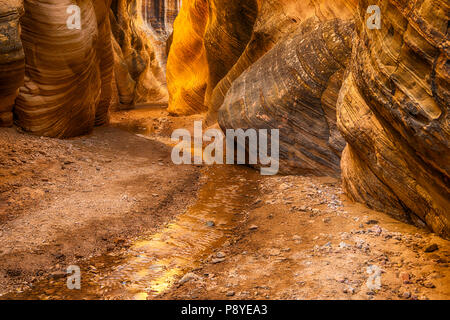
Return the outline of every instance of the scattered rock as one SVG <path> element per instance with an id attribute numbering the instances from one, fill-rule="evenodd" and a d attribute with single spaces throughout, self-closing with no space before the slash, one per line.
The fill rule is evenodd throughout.
<path id="1" fill-rule="evenodd" d="M 190 273 L 185 274 L 178 282 L 179 284 L 183 284 L 192 280 L 197 280 L 201 279 L 201 277 L 195 274 L 190 272 Z"/>
<path id="2" fill-rule="evenodd" d="M 217 252 L 216 255 L 217 258 L 225 258 L 226 254 L 223 252 Z"/>
<path id="3" fill-rule="evenodd" d="M 410 277 L 411 276 L 407 273 L 401 273 L 400 277 L 402 280 L 404 284 L 411 284 Z"/>
<path id="4" fill-rule="evenodd" d="M 408 291 L 407 291 L 402 294 L 402 298 L 407 299 L 409 299 L 411 297 L 411 293 Z"/>
<path id="5" fill-rule="evenodd" d="M 439 248 L 437 244 L 433 244 L 429 245 L 428 247 L 426 247 L 424 251 L 427 253 L 433 252 L 438 250 Z"/>
<path id="6" fill-rule="evenodd" d="M 226 294 L 226 296 L 231 297 L 235 295 L 235 292 L 233 291 L 228 291 Z"/>
<path id="7" fill-rule="evenodd" d="M 251 225 L 249 228 L 249 230 L 254 230 L 258 229 L 258 226 L 254 225 Z"/>
<path id="8" fill-rule="evenodd" d="M 369 232 L 375 233 L 377 236 L 381 234 L 382 232 L 382 230 L 380 226 L 376 225 L 370 229 L 369 228 Z"/>
<path id="9" fill-rule="evenodd" d="M 220 263 L 226 260 L 224 259 L 226 258 L 213 258 L 211 261 L 211 263 L 215 264 Z"/>
<path id="10" fill-rule="evenodd" d="M 354 288 L 350 286 L 351 287 L 345 288 L 344 287 L 343 292 L 346 293 L 353 294 L 355 293 L 355 289 Z"/>
<path id="11" fill-rule="evenodd" d="M 339 247 L 341 248 L 345 248 L 350 247 L 344 242 L 340 242 Z"/>
<path id="12" fill-rule="evenodd" d="M 429 288 L 435 288 L 435 285 L 434 284 L 430 282 L 427 282 L 423 284 L 424 287 Z"/>

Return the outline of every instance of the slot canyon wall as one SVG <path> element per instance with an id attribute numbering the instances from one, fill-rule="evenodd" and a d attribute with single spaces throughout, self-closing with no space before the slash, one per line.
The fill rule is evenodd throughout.
<path id="1" fill-rule="evenodd" d="M 164 71 L 159 62 L 141 14 L 142 4 L 140 0 L 105 0 L 99 1 L 85 0 L 77 1 L 80 11 L 80 28 L 68 28 L 68 18 L 72 13 L 67 8 L 74 3 L 70 0 L 24 1 L 14 0 L 0 3 L 0 126 L 11 126 L 13 121 L 13 113 L 15 123 L 26 131 L 38 135 L 63 138 L 72 137 L 89 132 L 94 126 L 106 123 L 111 105 L 116 104 L 119 109 L 128 109 L 141 102 L 165 103 L 168 99 Z"/>
<path id="2" fill-rule="evenodd" d="M 0 2 L 0 126 L 11 126 L 13 122 L 30 133 L 60 138 L 73 137 L 90 131 L 94 126 L 106 123 L 112 104 L 121 109 L 128 109 L 141 102 L 169 102 L 169 112 L 178 115 L 206 113 L 209 122 L 218 122 L 222 129 L 235 128 L 280 129 L 280 169 L 282 173 L 294 173 L 341 176 L 345 192 L 352 199 L 417 225 L 425 225 L 445 238 L 450 238 L 450 218 L 449 77 L 449 42 L 448 38 L 449 4 L 447 0 L 333 0 L 307 1 L 285 0 L 184 0 L 180 10 L 180 0 L 80 0 L 76 3 L 81 9 L 81 29 L 67 29 L 66 24 L 70 0 L 12 0 Z M 368 5 L 377 5 L 381 10 L 381 26 L 380 30 L 367 28 Z M 167 70 L 167 88 L 164 74 L 168 47 Z"/>
<path id="3" fill-rule="evenodd" d="M 150 38 L 153 46 L 155 49 L 158 60 L 165 73 L 167 57 L 169 51 L 172 39 L 173 25 L 176 17 L 181 7 L 181 0 L 141 0 L 142 15 L 143 19 L 146 23 L 146 28 L 147 34 Z"/>
<path id="4" fill-rule="evenodd" d="M 245 2 L 217 0 L 185 0 L 175 24 L 172 46 L 168 57 L 167 74 L 170 113 L 181 115 L 207 112 L 209 121 L 217 120 L 223 130 L 230 128 L 280 128 L 280 170 L 284 173 L 300 173 L 341 175 L 344 189 L 350 198 L 409 222 L 428 227 L 445 238 L 450 238 L 449 147 L 449 42 L 448 38 L 449 2 L 444 0 L 407 1 L 403 0 L 353 1 L 330 1 L 258 0 Z M 369 29 L 366 22 L 370 15 L 366 10 L 371 4 L 381 8 L 381 29 Z"/>
<path id="5" fill-rule="evenodd" d="M 0 127 L 5 126 L 11 126 L 13 123 L 13 115 L 12 111 L 19 87 L 22 85 L 24 76 L 24 54 L 20 38 L 20 32 L 19 19 L 23 9 L 20 0 L 14 0 L 16 1 L 0 2 Z"/>
<path id="6" fill-rule="evenodd" d="M 353 56 L 346 75 L 337 106 L 339 127 L 348 144 L 344 151 L 341 163 L 344 189 L 353 200 L 365 203 L 376 209 L 386 211 L 402 220 L 411 220 L 418 225 L 425 224 L 442 236 L 450 238 L 450 191 L 449 176 L 450 172 L 449 81 L 449 48 L 448 25 L 450 8 L 448 1 L 376 1 L 381 10 L 382 24 L 380 30 L 369 30 L 365 22 L 365 10 L 372 2 L 365 0 L 361 2 L 357 15 L 358 35 L 355 39 Z"/>

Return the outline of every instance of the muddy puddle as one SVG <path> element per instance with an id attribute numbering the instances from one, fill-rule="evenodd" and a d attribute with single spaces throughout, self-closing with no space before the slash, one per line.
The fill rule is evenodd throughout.
<path id="1" fill-rule="evenodd" d="M 206 181 L 199 192 L 197 202 L 154 235 L 144 236 L 137 240 L 123 253 L 111 253 L 93 259 L 81 265 L 81 289 L 68 290 L 66 274 L 62 274 L 58 279 L 47 279 L 37 283 L 25 291 L 5 295 L 0 299 L 150 299 L 170 288 L 185 274 L 199 266 L 202 260 L 211 255 L 215 249 L 221 246 L 234 229 L 245 218 L 242 214 L 251 204 L 256 195 L 259 175 L 256 171 L 243 167 L 222 165 L 203 168 Z"/>

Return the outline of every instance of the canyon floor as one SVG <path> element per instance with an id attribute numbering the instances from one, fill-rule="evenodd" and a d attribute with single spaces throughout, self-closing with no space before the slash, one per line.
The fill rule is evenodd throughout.
<path id="1" fill-rule="evenodd" d="M 252 168 L 229 166 L 174 165 L 171 160 L 171 132 L 178 128 L 192 129 L 194 120 L 200 120 L 201 116 L 172 118 L 161 106 L 140 106 L 136 110 L 113 112 L 110 126 L 95 129 L 92 134 L 70 140 L 61 140 L 30 136 L 12 128 L 0 130 L 0 299 L 445 299 L 450 299 L 450 243 L 429 232 L 390 218 L 387 214 L 374 211 L 348 200 L 343 193 L 338 179 L 326 177 L 290 176 L 261 176 Z M 82 271 L 82 290 L 67 290 L 65 269 L 70 265 L 79 265 Z"/>

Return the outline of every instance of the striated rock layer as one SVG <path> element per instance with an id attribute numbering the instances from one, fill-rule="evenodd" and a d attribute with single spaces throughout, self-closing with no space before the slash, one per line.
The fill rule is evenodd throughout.
<path id="1" fill-rule="evenodd" d="M 316 17 L 320 21 L 326 21 L 338 17 L 343 20 L 351 20 L 357 0 L 317 1 L 270 0 L 232 1 L 218 0 L 210 1 L 186 0 L 179 15 L 175 21 L 174 38 L 168 60 L 168 70 L 167 79 L 170 98 L 169 109 L 174 114 L 186 114 L 210 111 L 213 120 L 214 119 L 232 82 L 244 71 L 261 57 L 281 39 L 293 33 L 301 23 L 312 17 Z"/>
<path id="2" fill-rule="evenodd" d="M 340 154 L 345 144 L 337 129 L 335 106 L 344 70 L 351 52 L 351 40 L 353 32 L 353 23 L 334 20 L 322 24 L 313 19 L 303 25 L 297 33 L 279 43 L 234 81 L 219 112 L 219 124 L 223 129 L 234 128 L 280 129 L 280 173 L 300 173 L 322 175 L 335 175 L 339 170 Z"/>
<path id="3" fill-rule="evenodd" d="M 246 1 L 244 6 L 238 1 L 213 1 L 185 0 L 184 5 L 185 14 L 177 17 L 168 65 L 169 110 L 174 113 L 184 114 L 208 111 L 211 121 L 219 117 L 221 128 L 280 128 L 282 172 L 338 174 L 339 155 L 344 143 L 337 130 L 336 125 L 347 143 L 340 164 L 345 192 L 353 199 L 403 220 L 427 226 L 444 237 L 450 238 L 450 195 L 449 172 L 450 168 L 449 127 L 449 42 L 448 38 L 449 4 L 446 0 L 310 1 L 274 0 Z M 350 33 L 342 32 L 340 27 L 325 31 L 335 21 L 342 26 L 355 19 L 356 24 L 351 57 L 348 61 Z M 371 4 L 381 8 L 381 29 L 368 29 L 367 20 L 371 14 L 366 11 Z M 346 49 L 336 54 L 343 43 Z"/>
<path id="4" fill-rule="evenodd" d="M 94 126 L 107 123 L 112 97 L 116 96 L 121 107 L 129 108 L 140 102 L 166 102 L 168 98 L 163 71 L 155 56 L 151 41 L 145 31 L 145 25 L 140 14 L 142 5 L 140 0 L 127 1 L 123 0 L 81 0 L 76 3 L 80 9 L 80 27 L 69 27 L 70 23 L 76 22 L 76 11 L 67 10 L 74 4 L 72 0 L 41 0 L 37 1 L 25 0 L 0 3 L 0 125 L 11 125 L 13 117 L 11 112 L 13 108 L 16 123 L 25 130 L 34 134 L 62 138 L 75 136 L 89 132 Z M 23 13 L 19 26 L 19 14 Z"/>
<path id="5" fill-rule="evenodd" d="M 170 52 L 168 57 L 166 77 L 169 94 L 169 106 L 168 111 L 175 114 L 187 114 L 198 113 L 207 110 L 204 101 L 209 73 L 207 60 L 203 38 L 209 14 L 207 0 L 185 0 L 174 24 L 174 32 Z"/>
<path id="6" fill-rule="evenodd" d="M 142 16 L 145 23 L 145 29 L 151 40 L 156 52 L 158 60 L 165 73 L 167 61 L 168 52 L 167 48 L 170 47 L 174 21 L 181 7 L 181 0 L 142 0 Z"/>
<path id="7" fill-rule="evenodd" d="M 119 99 L 119 109 L 127 109 L 133 107 L 136 103 L 149 102 L 154 102 L 167 103 L 168 97 L 165 81 L 164 72 L 156 56 L 154 45 L 154 41 L 146 31 L 147 26 L 142 17 L 142 4 L 141 0 L 128 1 L 126 0 L 116 0 L 112 3 L 110 16 L 111 20 L 113 35 L 114 61 L 115 81 L 117 88 Z"/>
<path id="8" fill-rule="evenodd" d="M 366 8 L 373 2 L 361 0 L 358 20 L 359 36 L 355 41 L 353 56 L 340 96 L 338 106 L 338 124 L 348 144 L 344 152 L 341 164 L 343 183 L 346 192 L 353 199 L 394 215 L 400 219 L 426 225 L 446 238 L 450 238 L 450 190 L 449 177 L 450 173 L 449 80 L 449 44 L 448 37 L 449 1 L 427 0 L 419 2 L 392 0 L 388 1 L 376 1 L 381 9 L 382 24 L 380 30 L 369 30 L 366 25 Z"/>
<path id="9" fill-rule="evenodd" d="M 67 9 L 73 2 L 69 0 L 62 0 L 32 1 L 24 0 L 24 6 L 25 12 L 21 22 L 22 30 L 21 36 L 26 58 L 25 83 L 21 89 L 16 101 L 15 111 L 18 125 L 26 130 L 35 134 L 57 137 L 70 137 L 88 132 L 94 125 L 97 113 L 97 108 L 100 102 L 107 104 L 108 96 L 107 92 L 102 93 L 102 88 L 108 89 L 108 82 L 112 68 L 100 70 L 100 62 L 105 67 L 108 63 L 107 59 L 112 59 L 111 51 L 104 47 L 109 43 L 109 35 L 104 24 L 109 22 L 106 14 L 109 3 L 97 1 L 95 8 L 91 0 L 78 1 L 78 5 L 81 9 L 81 29 L 68 29 L 67 24 L 68 14 Z M 104 121 L 104 109 L 99 109 L 98 118 L 100 122 Z"/>
<path id="10" fill-rule="evenodd" d="M 11 126 L 13 123 L 13 116 L 12 111 L 19 87 L 23 84 L 24 70 L 24 55 L 19 32 L 19 19 L 23 9 L 20 0 L 1 2 L 0 5 L 0 127 L 5 126 Z"/>

